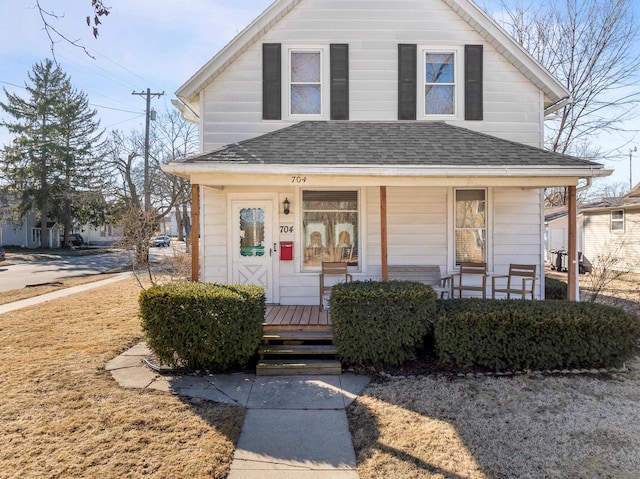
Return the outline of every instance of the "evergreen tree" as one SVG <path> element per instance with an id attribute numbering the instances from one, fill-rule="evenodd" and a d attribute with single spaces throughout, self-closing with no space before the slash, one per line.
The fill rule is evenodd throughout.
<path id="1" fill-rule="evenodd" d="M 48 60 L 35 64 L 29 76 L 30 84 L 25 85 L 27 92 L 26 98 L 4 91 L 8 101 L 0 106 L 14 120 L 1 123 L 14 135 L 13 143 L 2 150 L 4 176 L 13 190 L 21 192 L 20 214 L 22 219 L 32 209 L 39 214 L 41 247 L 51 247 L 47 231 L 47 221 L 52 220 L 64 223 L 65 233 L 70 232 L 74 216 L 74 205 L 86 204 L 90 192 L 96 193 L 95 177 L 98 170 L 92 160 L 93 153 L 100 144 L 99 122 L 95 120 L 96 110 L 90 110 L 86 95 L 74 89 L 69 79 L 59 66 Z"/>
<path id="2" fill-rule="evenodd" d="M 64 234 L 70 233 L 73 227 L 90 222 L 101 224 L 100 218 L 94 218 L 92 211 L 101 211 L 96 205 L 102 206 L 103 202 L 101 191 L 101 162 L 95 152 L 100 152 L 103 145 L 101 141 L 102 132 L 99 131 L 99 121 L 95 119 L 97 112 L 89 108 L 87 95 L 73 88 L 67 79 L 67 87 L 63 89 L 63 104 L 59 112 L 59 133 L 60 137 L 59 148 L 61 170 L 57 172 L 55 179 L 54 211 L 58 220 L 64 227 Z"/>

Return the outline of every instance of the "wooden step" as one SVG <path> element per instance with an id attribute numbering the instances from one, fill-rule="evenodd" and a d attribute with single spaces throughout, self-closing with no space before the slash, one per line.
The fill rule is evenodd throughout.
<path id="1" fill-rule="evenodd" d="M 261 376 L 298 375 L 341 375 L 341 365 L 340 361 L 334 360 L 262 360 L 258 362 L 256 369 L 256 375 Z"/>
<path id="2" fill-rule="evenodd" d="M 337 355 L 337 348 L 333 345 L 264 345 L 259 348 L 259 352 L 261 356 L 266 355 Z"/>
<path id="3" fill-rule="evenodd" d="M 333 341 L 333 335 L 332 331 L 324 330 L 280 330 L 276 331 L 263 331 L 263 341 Z"/>
<path id="4" fill-rule="evenodd" d="M 330 324 L 328 325 L 276 325 L 263 323 L 262 328 L 264 332 L 278 332 L 283 330 L 296 331 L 327 331 L 331 332 L 333 328 Z"/>

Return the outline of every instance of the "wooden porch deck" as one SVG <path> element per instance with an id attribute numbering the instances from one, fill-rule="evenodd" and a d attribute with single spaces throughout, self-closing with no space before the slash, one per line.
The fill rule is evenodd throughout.
<path id="1" fill-rule="evenodd" d="M 311 306 L 293 305 L 287 306 L 271 305 L 266 307 L 265 320 L 263 324 L 264 328 L 276 328 L 303 329 L 331 329 L 330 313 L 327 310 L 321 311 L 319 306 Z"/>

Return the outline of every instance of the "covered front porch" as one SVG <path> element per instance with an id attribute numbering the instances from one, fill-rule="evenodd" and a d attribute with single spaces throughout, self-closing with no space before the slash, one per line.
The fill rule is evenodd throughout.
<path id="1" fill-rule="evenodd" d="M 265 285 L 268 302 L 283 305 L 316 304 L 320 262 L 346 258 L 354 280 L 388 280 L 390 265 L 438 265 L 443 275 L 456 273 L 462 261 L 487 262 L 488 274 L 506 274 L 510 264 L 535 264 L 542 271 L 543 188 L 567 186 L 569 201 L 569 299 L 577 300 L 576 195 L 581 179 L 609 175 L 600 164 L 547 151 L 440 122 L 304 122 L 169 165 L 164 170 L 190 179 L 192 186 L 193 231 L 203 231 L 202 248 L 197 234 L 192 241 L 193 281 L 254 283 Z M 536 298 L 544 297 L 543 276 L 537 283 Z M 253 212 L 252 218 L 242 214 Z"/>

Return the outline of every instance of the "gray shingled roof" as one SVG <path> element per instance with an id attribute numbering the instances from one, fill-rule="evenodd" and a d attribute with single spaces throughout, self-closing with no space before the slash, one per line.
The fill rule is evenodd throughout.
<path id="1" fill-rule="evenodd" d="M 457 166 L 472 167 L 476 166 L 537 167 L 589 167 L 602 168 L 600 164 L 578 158 L 551 152 L 499 138 L 442 122 L 361 122 L 305 121 L 282 129 L 186 159 L 186 163 L 210 162 L 263 165 L 358 165 Z"/>

